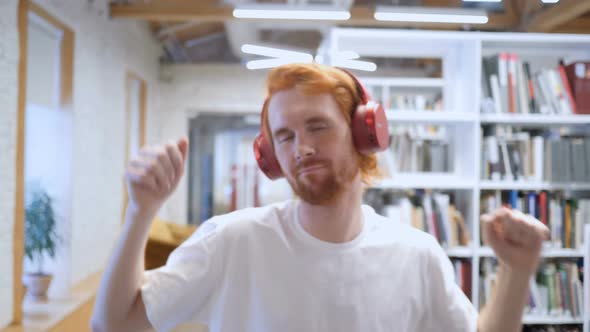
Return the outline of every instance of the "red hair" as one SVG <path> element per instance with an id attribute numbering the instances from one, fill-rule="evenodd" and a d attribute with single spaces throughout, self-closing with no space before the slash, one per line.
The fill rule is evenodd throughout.
<path id="1" fill-rule="evenodd" d="M 361 101 L 361 97 L 354 81 L 350 76 L 342 70 L 332 67 L 315 63 L 299 63 L 280 66 L 273 69 L 269 72 L 266 83 L 267 95 L 263 105 L 262 114 L 262 129 L 272 145 L 272 137 L 270 132 L 268 116 L 268 105 L 271 98 L 277 92 L 295 87 L 304 94 L 311 95 L 326 93 L 331 94 L 335 100 L 344 116 L 349 126 L 351 125 L 353 112 Z M 368 155 L 363 155 L 357 152 L 359 159 L 359 165 L 361 172 L 361 178 L 364 184 L 370 184 L 374 177 L 381 176 L 377 166 L 377 159 L 374 154 Z"/>

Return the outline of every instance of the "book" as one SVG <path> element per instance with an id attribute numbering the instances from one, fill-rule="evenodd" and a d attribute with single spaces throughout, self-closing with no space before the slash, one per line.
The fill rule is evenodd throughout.
<path id="1" fill-rule="evenodd" d="M 590 63 L 586 62 L 574 62 L 565 66 L 565 68 L 567 79 L 572 92 L 572 96 L 576 104 L 575 109 L 578 114 L 590 114 Z"/>
<path id="2" fill-rule="evenodd" d="M 528 89 L 529 103 L 529 107 L 528 109 L 530 113 L 536 113 L 540 112 L 538 111 L 535 99 L 536 99 L 535 87 L 534 84 L 531 74 L 530 66 L 528 62 L 524 61 L 526 62 L 523 62 L 523 68 L 526 81 L 526 84 Z"/>

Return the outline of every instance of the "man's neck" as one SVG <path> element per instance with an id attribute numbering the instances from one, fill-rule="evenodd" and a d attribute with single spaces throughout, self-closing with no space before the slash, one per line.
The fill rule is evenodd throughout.
<path id="1" fill-rule="evenodd" d="M 362 202 L 362 183 L 358 177 L 350 184 L 350 188 L 341 194 L 335 201 L 328 204 L 318 205 L 312 205 L 302 200 L 298 207 L 299 222 L 304 229 L 312 236 L 323 241 L 335 243 L 341 243 L 350 241 L 357 237 L 361 232 L 363 227 Z"/>

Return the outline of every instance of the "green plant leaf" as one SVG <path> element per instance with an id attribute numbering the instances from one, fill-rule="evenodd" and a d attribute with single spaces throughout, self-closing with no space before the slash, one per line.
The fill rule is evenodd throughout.
<path id="1" fill-rule="evenodd" d="M 55 228 L 57 223 L 56 216 L 53 207 L 53 199 L 40 187 L 31 193 L 31 199 L 25 210 L 26 217 L 25 226 L 25 256 L 34 263 L 38 263 L 40 267 L 45 252 L 51 257 L 55 257 L 57 245 L 61 240 Z"/>

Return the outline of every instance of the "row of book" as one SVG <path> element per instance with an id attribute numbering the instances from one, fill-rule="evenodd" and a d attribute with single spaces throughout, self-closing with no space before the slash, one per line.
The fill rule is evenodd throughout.
<path id="1" fill-rule="evenodd" d="M 388 150 L 378 156 L 380 160 L 380 166 L 391 176 L 396 173 L 401 172 L 451 172 L 453 166 L 452 157 L 452 145 L 446 134 L 446 128 L 443 126 L 425 126 L 418 125 L 414 126 L 396 126 L 392 128 L 391 137 L 391 144 Z"/>
<path id="2" fill-rule="evenodd" d="M 400 110 L 423 111 L 442 111 L 442 99 L 440 94 L 432 96 L 422 95 L 421 94 L 415 95 L 405 95 L 397 94 L 392 96 L 389 100 L 385 102 L 385 108 L 393 110 Z"/>
<path id="3" fill-rule="evenodd" d="M 578 265 L 570 262 L 562 262 L 558 263 L 549 263 L 543 266 L 535 281 L 531 281 L 528 309 L 532 314 L 544 314 L 562 316 L 581 317 L 583 310 L 583 288 Z"/>
<path id="4" fill-rule="evenodd" d="M 545 137 L 537 133 L 532 133 L 525 131 L 509 133 L 496 127 L 495 135 L 488 135 L 483 138 L 482 143 L 481 166 L 483 179 L 496 180 L 512 180 L 566 182 L 571 181 L 590 181 L 590 137 Z"/>
<path id="5" fill-rule="evenodd" d="M 385 109 L 392 110 L 430 111 L 443 111 L 443 100 L 441 91 L 437 91 L 433 93 L 417 93 L 414 91 L 406 93 L 401 93 L 399 88 L 377 87 L 369 87 L 369 92 L 374 100 L 380 103 Z M 390 89 L 389 93 L 386 96 L 381 89 Z"/>
<path id="6" fill-rule="evenodd" d="M 546 316 L 559 317 L 581 317 L 583 313 L 583 286 L 580 273 L 581 269 L 577 262 L 549 262 L 541 265 L 535 277 L 530 279 L 529 290 L 529 298 L 527 306 L 525 310 L 525 315 L 537 316 L 548 317 Z M 481 262 L 480 293 L 480 304 L 484 305 L 491 295 L 495 290 L 496 276 L 496 269 L 497 265 L 493 259 L 485 259 Z"/>
<path id="7" fill-rule="evenodd" d="M 414 192 L 396 199 L 383 207 L 383 213 L 386 217 L 409 224 L 418 229 L 428 233 L 435 237 L 443 247 L 467 246 L 470 242 L 470 232 L 465 222 L 463 215 L 455 205 L 453 201 L 453 195 L 450 193 L 432 192 L 427 190 L 416 190 Z"/>
<path id="8" fill-rule="evenodd" d="M 551 233 L 551 239 L 546 245 L 556 248 L 573 248 L 578 249 L 582 248 L 584 225 L 590 223 L 590 199 L 580 198 L 567 198 L 560 192 L 553 192 L 543 191 L 539 192 L 531 191 L 524 191 L 508 190 L 506 191 L 486 192 L 482 193 L 480 205 L 481 213 L 489 213 L 502 206 L 509 206 L 531 215 L 535 217 L 548 227 Z"/>
<path id="9" fill-rule="evenodd" d="M 578 112 L 576 104 L 566 69 L 563 63 L 556 64 L 555 68 L 543 68 L 533 71 L 529 62 L 521 60 L 517 53 L 503 53 L 483 58 L 482 63 L 483 74 L 482 79 L 482 86 L 485 100 L 490 102 L 483 105 L 482 112 L 501 113 L 513 113 L 528 114 L 532 113 L 551 114 L 574 114 Z"/>

